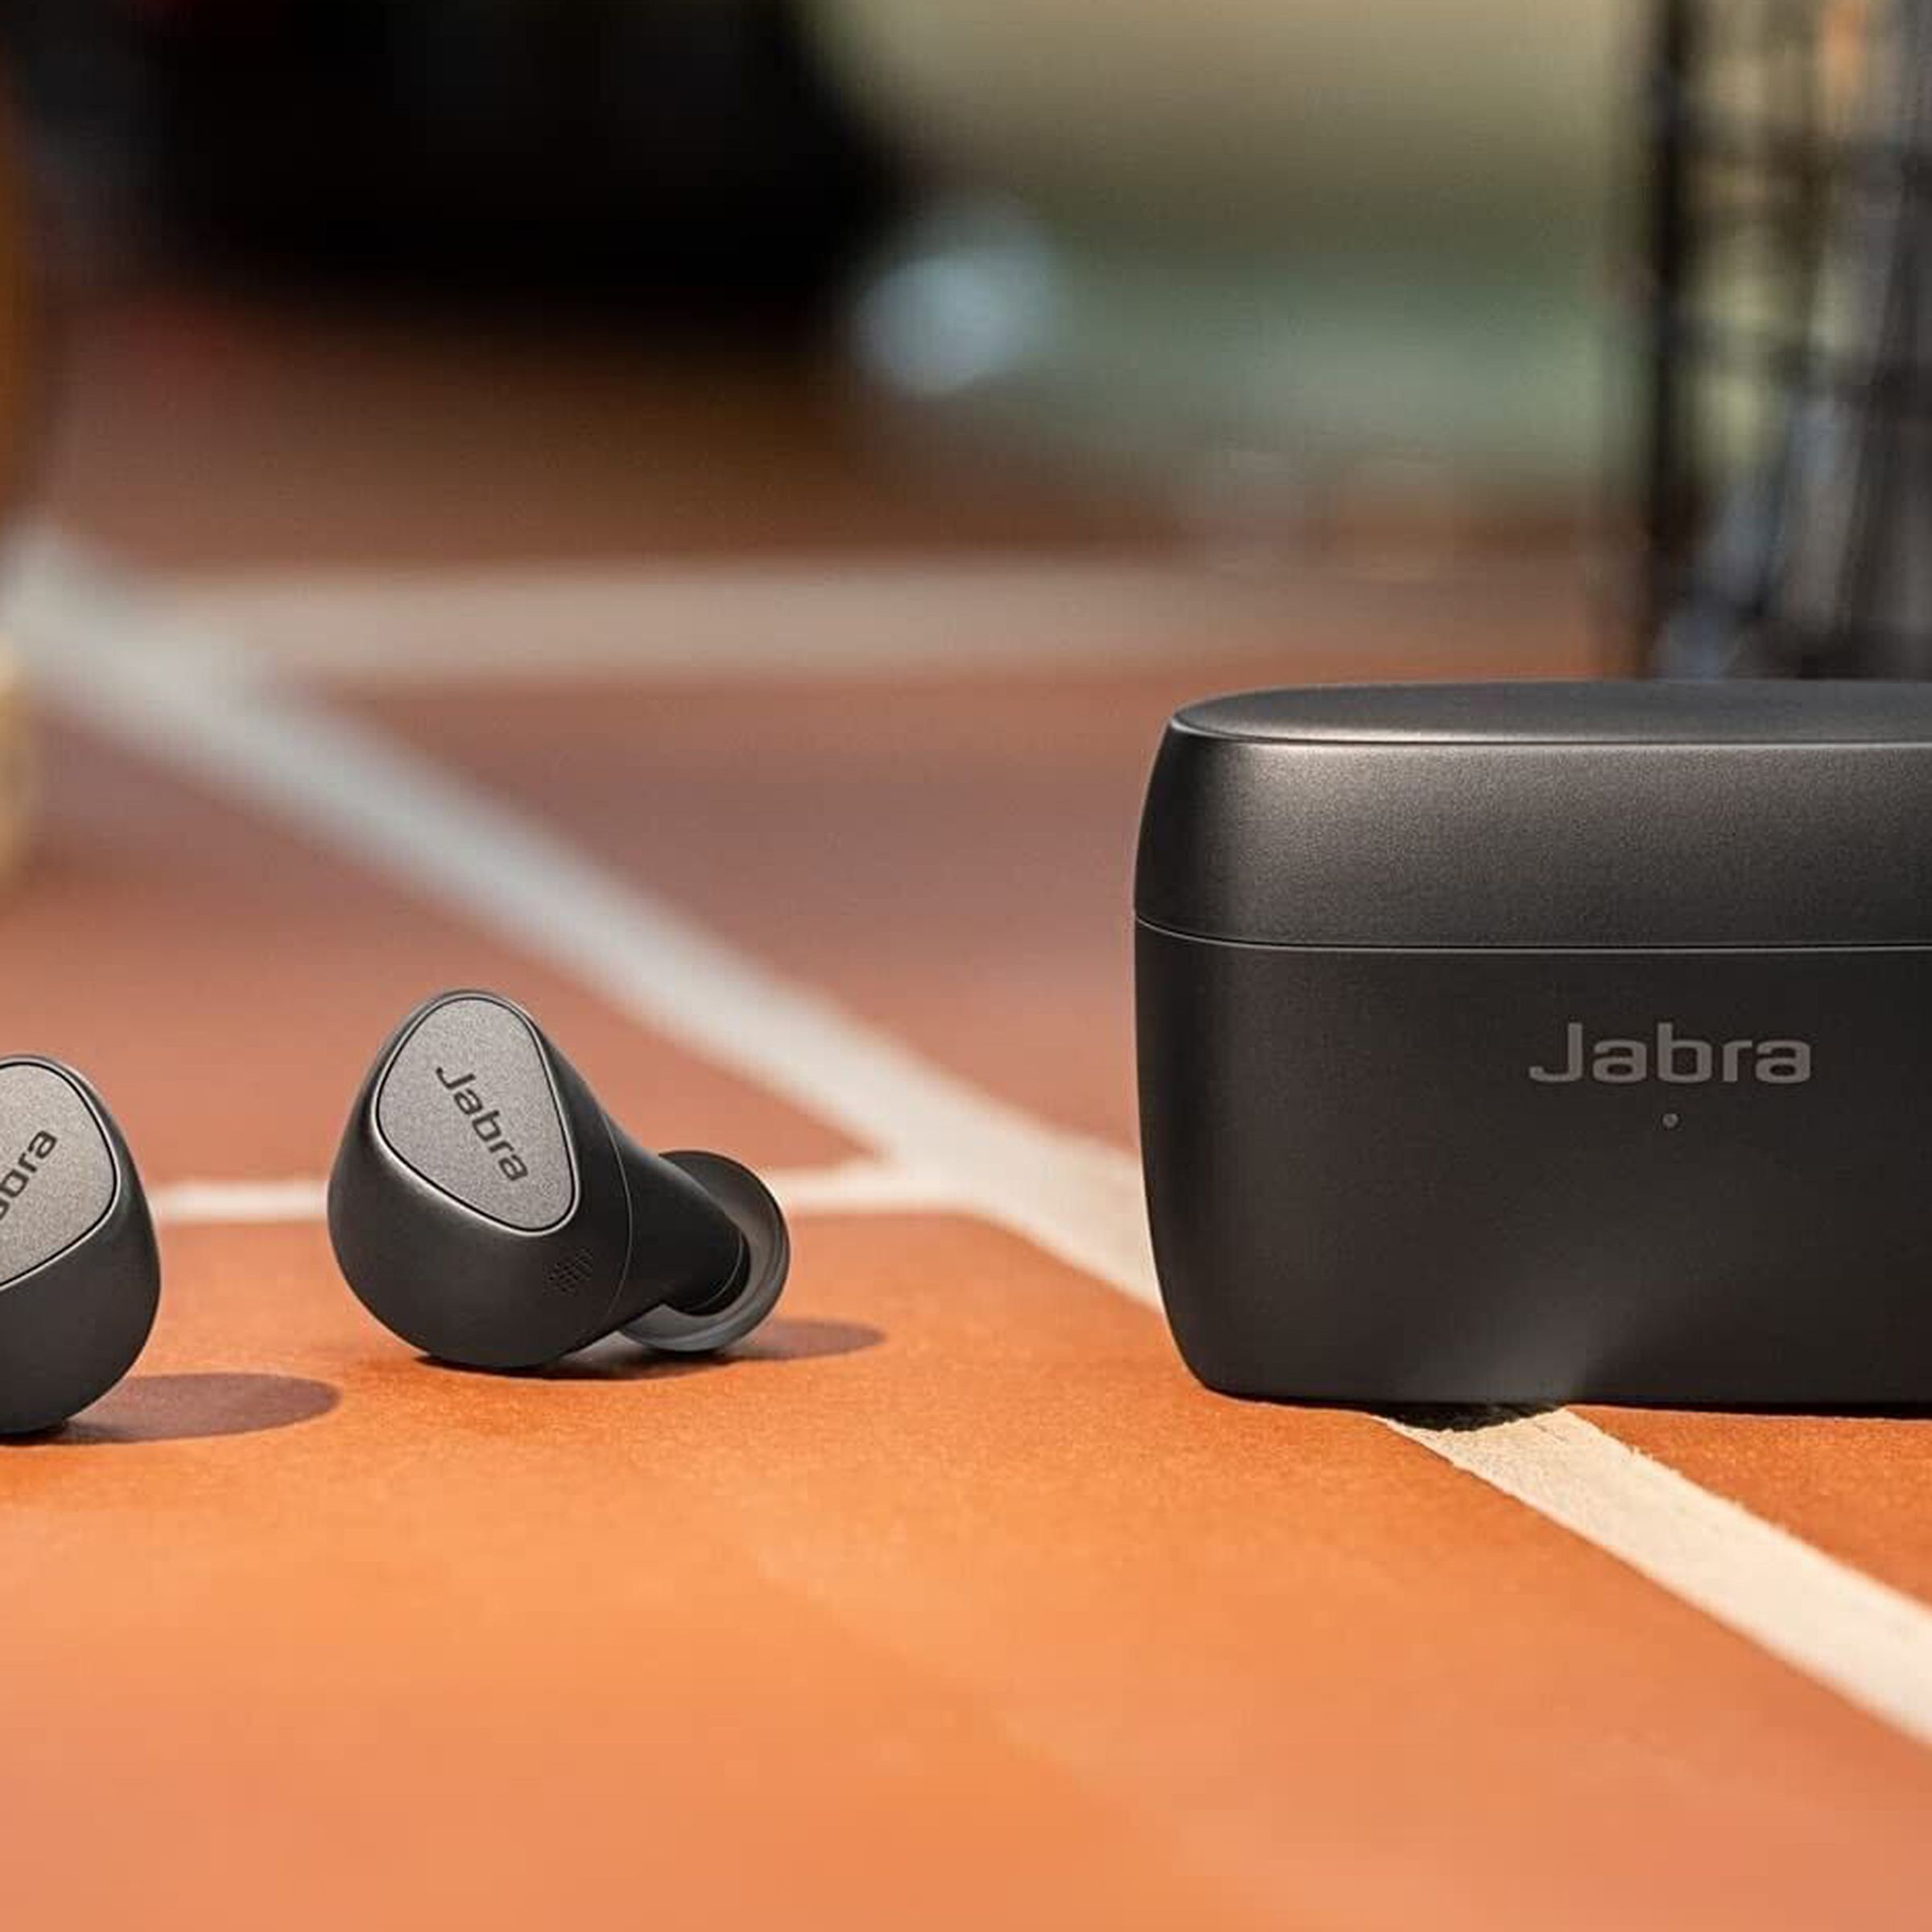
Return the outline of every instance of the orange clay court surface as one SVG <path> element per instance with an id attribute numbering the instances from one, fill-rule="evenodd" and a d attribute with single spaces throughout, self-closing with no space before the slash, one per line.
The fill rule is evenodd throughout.
<path id="1" fill-rule="evenodd" d="M 966 477 L 900 489 L 890 452 L 855 445 L 808 386 L 720 375 L 650 388 L 617 362 L 442 349 L 183 305 L 122 314 L 85 336 L 12 621 L 42 689 L 43 808 L 31 875 L 0 913 L 7 1046 L 68 1056 L 97 1081 L 126 1130 L 163 1222 L 164 1310 L 136 1375 L 61 1435 L 0 1453 L 0 1911 L 11 1926 L 546 1926 L 1909 1927 L 1932 1919 L 1932 1421 L 1598 1411 L 1430 1435 L 1360 1414 L 1236 1405 L 1191 1381 L 1150 1302 L 1133 1158 L 1128 871 L 1145 764 L 1168 709 L 1205 689 L 1306 678 L 1578 672 L 1592 663 L 1582 601 L 1554 574 L 1460 564 L 1403 581 L 1331 568 L 1271 592 L 1166 558 L 1132 517 L 1016 505 Z M 358 1075 L 405 1008 L 446 984 L 489 985 L 526 1001 L 646 1143 L 721 1146 L 766 1169 L 792 1203 L 797 1265 L 781 1315 L 733 1360 L 658 1364 L 613 1344 L 543 1378 L 497 1379 L 428 1366 L 369 1321 L 338 1279 L 320 1217 L 320 1186 Z"/>

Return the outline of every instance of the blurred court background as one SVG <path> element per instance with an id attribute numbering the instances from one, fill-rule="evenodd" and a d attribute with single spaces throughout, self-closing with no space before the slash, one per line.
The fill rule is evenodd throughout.
<path id="1" fill-rule="evenodd" d="M 36 212 L 51 435 L 36 463 L 41 504 L 76 525 L 171 559 L 475 551 L 600 555 L 925 545 L 1163 549 L 1214 569 L 1269 573 L 1312 555 L 1379 569 L 1443 568 L 1497 550 L 1571 566 L 1605 546 L 1629 469 L 1629 349 L 1641 10 L 1590 0 L 1530 12 L 1492 0 L 1368 10 L 1332 0 L 1092 8 L 1056 0 L 132 0 L 14 3 L 4 40 Z M 1551 594 L 1573 601 L 1583 573 L 1561 568 Z"/>
<path id="2" fill-rule="evenodd" d="M 1158 1316 L 1134 1155 L 1129 874 L 1146 765 L 1170 708 L 1209 689 L 1321 679 L 1575 674 L 1639 662 L 1660 440 L 1657 28 L 1678 7 L 1554 0 L 4 0 L 0 458 L 13 531 L 2 609 L 35 699 L 31 757 L 10 683 L 3 793 L 31 847 L 0 907 L 0 1000 L 9 1046 L 71 1057 L 115 1108 L 155 1201 L 167 1276 L 161 1325 L 138 1373 L 68 1430 L 0 1455 L 0 1875 L 21 1926 L 696 1925 L 1484 1927 L 1509 1910 L 1571 1928 L 1922 1926 L 1932 1876 L 1932 1425 L 1920 1417 L 1579 1414 L 1424 1420 L 1220 1402 L 1187 1380 Z M 415 1359 L 352 1304 L 328 1251 L 321 1186 L 355 1082 L 396 1017 L 439 986 L 483 982 L 526 1001 L 644 1141 L 724 1147 L 770 1171 L 795 1220 L 796 1272 L 778 1320 L 731 1360 L 679 1369 L 608 1348 L 541 1379 L 462 1377 Z"/>

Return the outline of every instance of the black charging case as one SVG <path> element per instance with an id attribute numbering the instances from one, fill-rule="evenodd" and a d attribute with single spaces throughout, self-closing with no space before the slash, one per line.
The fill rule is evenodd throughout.
<path id="1" fill-rule="evenodd" d="M 1514 684 L 1292 689 L 1219 698 L 1181 710 L 1166 729 L 1146 804 L 1137 877 L 1137 1023 L 1143 1154 L 1154 1246 L 1168 1318 L 1189 1366 L 1211 1387 L 1242 1395 L 1368 1403 L 1913 1404 L 1932 1397 L 1932 687 L 1873 683 Z"/>

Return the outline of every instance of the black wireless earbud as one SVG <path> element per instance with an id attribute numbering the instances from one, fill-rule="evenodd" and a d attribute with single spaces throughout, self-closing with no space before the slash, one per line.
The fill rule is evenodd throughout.
<path id="1" fill-rule="evenodd" d="M 131 1368 L 147 1342 L 158 1309 L 160 1265 L 145 1196 L 123 1138 L 97 1096 L 73 1071 L 47 1059 L 23 1056 L 0 1060 L 0 1436 L 31 1434 L 64 1422 L 109 1390 Z"/>
<path id="2" fill-rule="evenodd" d="M 354 1293 L 382 1324 L 428 1354 L 452 1363 L 502 1370 L 543 1366 L 619 1330 L 654 1348 L 687 1354 L 716 1351 L 745 1336 L 770 1314 L 784 1285 L 791 1252 L 784 1218 L 770 1192 L 748 1168 L 715 1153 L 647 1153 L 609 1121 L 577 1073 L 522 1009 L 493 993 L 445 993 L 412 1013 L 384 1048 L 357 1096 L 330 1179 L 328 1220 L 337 1260 Z"/>

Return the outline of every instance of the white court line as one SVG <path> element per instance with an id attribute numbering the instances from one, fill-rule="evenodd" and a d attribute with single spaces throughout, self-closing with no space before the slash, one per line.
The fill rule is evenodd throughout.
<path id="1" fill-rule="evenodd" d="M 237 571 L 169 577 L 163 586 L 172 615 L 225 673 L 381 687 L 604 679 L 653 681 L 1038 675 L 1046 671 L 1278 650 L 1286 621 L 1341 640 L 1364 638 L 1364 599 L 1373 599 L 1380 632 L 1425 606 L 1439 635 L 1441 577 L 1400 580 L 1335 564 L 1253 573 L 1212 568 L 1198 552 L 1070 560 L 999 552 L 886 561 L 861 557 L 668 566 Z M 1546 561 L 1483 561 L 1483 619 L 1492 644 L 1496 619 L 1548 598 L 1558 578 Z"/>
<path id="2" fill-rule="evenodd" d="M 976 1211 L 1140 1301 L 1156 1299 L 1134 1160 L 1117 1150 L 1049 1129 L 898 1046 L 821 997 L 760 968 L 648 894 L 592 864 L 574 848 L 409 751 L 285 693 L 186 673 L 179 630 L 81 557 L 43 542 L 21 558 L 9 603 L 14 630 L 45 691 L 98 728 L 398 881 L 533 956 L 571 972 L 621 1009 L 919 1171 L 947 1175 Z M 1476 1432 L 1397 1432 L 1594 1544 L 1733 1631 L 1920 1742 L 1932 1745 L 1932 1610 L 1630 1450 L 1572 1414 Z"/>
<path id="3" fill-rule="evenodd" d="M 979 674 L 1173 654 L 1203 633 L 1226 648 L 1261 650 L 1279 645 L 1282 588 L 1177 561 L 1120 559 L 1069 563 L 1019 555 L 918 561 L 830 559 L 803 563 L 592 569 L 348 570 L 179 578 L 167 587 L 171 611 L 226 667 L 250 674 L 385 685 L 599 676 L 765 679 L 780 675 Z"/>
<path id="4" fill-rule="evenodd" d="M 971 1205 L 945 1178 L 894 1163 L 856 1159 L 821 1167 L 766 1170 L 762 1177 L 789 1214 L 807 1214 L 972 1212 Z M 251 1225 L 318 1222 L 326 1216 L 326 1180 L 318 1177 L 258 1181 L 187 1181 L 151 1189 L 148 1196 L 151 1211 L 158 1225 Z"/>
<path id="5" fill-rule="evenodd" d="M 1428 1431 L 1392 1421 L 1387 1426 L 1567 1529 L 1922 1742 L 1932 1744 L 1932 1612 L 1915 1599 L 1875 1582 L 1564 1410 L 1481 1428 Z"/>
<path id="6" fill-rule="evenodd" d="M 257 1225 L 320 1221 L 326 1211 L 326 1182 L 317 1178 L 246 1182 L 189 1181 L 151 1188 L 147 1196 L 151 1214 L 157 1225 Z"/>

